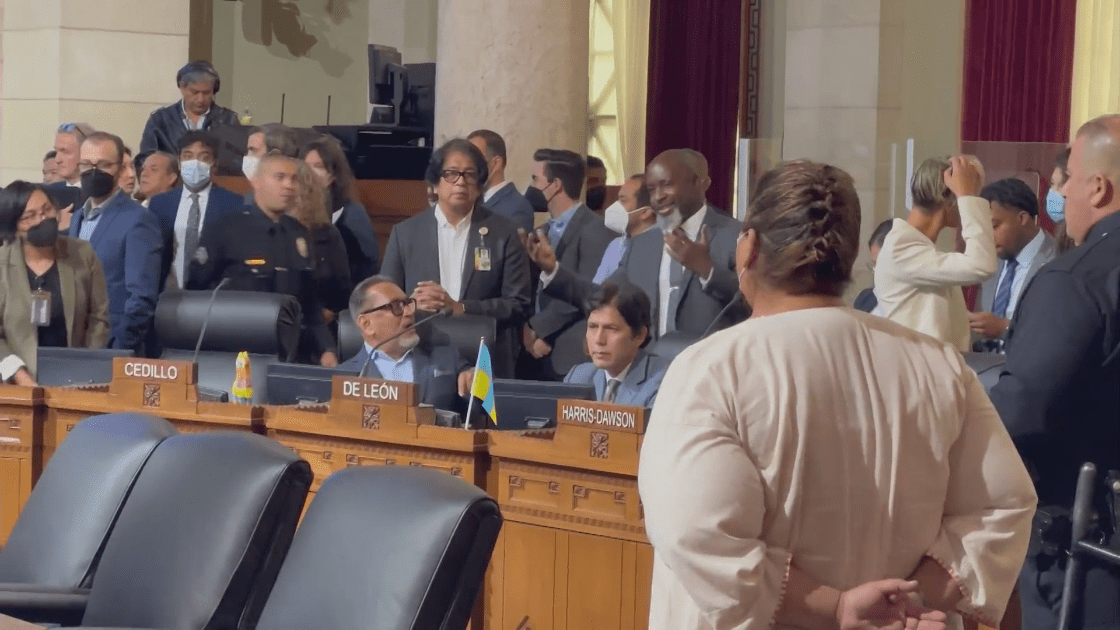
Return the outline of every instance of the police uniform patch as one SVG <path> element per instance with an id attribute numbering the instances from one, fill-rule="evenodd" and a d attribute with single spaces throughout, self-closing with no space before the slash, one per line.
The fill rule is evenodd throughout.
<path id="1" fill-rule="evenodd" d="M 308 246 L 306 241 L 302 236 L 296 239 L 295 243 L 297 251 L 301 257 L 307 258 L 309 254 L 308 251 Z"/>
<path id="2" fill-rule="evenodd" d="M 200 246 L 196 250 L 194 256 L 194 261 L 202 265 L 206 264 L 208 260 L 208 253 L 205 248 Z"/>

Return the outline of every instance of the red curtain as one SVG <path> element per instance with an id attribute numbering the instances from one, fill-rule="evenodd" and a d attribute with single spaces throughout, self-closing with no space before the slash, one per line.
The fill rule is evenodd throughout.
<path id="1" fill-rule="evenodd" d="M 740 48 L 743 0 L 713 0 L 700 4 L 675 0 L 651 0 L 646 152 L 647 162 L 664 150 L 676 148 L 690 148 L 702 152 L 708 160 L 712 184 L 708 194 L 708 202 L 732 214 L 733 176 L 736 163 L 740 91 Z"/>
<path id="2" fill-rule="evenodd" d="M 970 0 L 966 32 L 961 141 L 1064 142 L 1069 141 L 1070 111 L 1076 8 L 1075 0 Z"/>

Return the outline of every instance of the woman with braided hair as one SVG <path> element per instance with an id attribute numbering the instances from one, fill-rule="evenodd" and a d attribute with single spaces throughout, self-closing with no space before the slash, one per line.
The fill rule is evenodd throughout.
<path id="1" fill-rule="evenodd" d="M 670 366 L 652 413 L 641 452 L 639 482 L 647 532 L 655 551 L 650 630 L 805 628 L 937 629 L 962 614 L 997 628 L 1026 553 L 1035 497 L 1029 476 L 979 380 L 953 346 L 887 320 L 849 308 L 841 299 L 859 249 L 860 206 L 850 175 L 835 167 L 800 160 L 784 164 L 762 177 L 735 251 L 740 290 L 755 312 L 750 319 L 687 348 Z"/>

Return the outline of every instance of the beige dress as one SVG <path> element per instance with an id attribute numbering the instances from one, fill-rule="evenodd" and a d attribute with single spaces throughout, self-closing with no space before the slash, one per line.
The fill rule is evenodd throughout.
<path id="1" fill-rule="evenodd" d="M 780 606 L 790 560 L 825 584 L 843 590 L 871 580 L 908 576 L 928 554 L 954 574 L 965 597 L 960 610 L 994 627 L 1003 613 L 1025 555 L 1036 498 L 1026 470 L 980 382 L 953 347 L 883 319 L 847 308 L 820 308 L 751 319 L 689 348 L 672 363 L 651 416 L 641 454 L 639 484 L 648 534 L 655 550 L 650 619 L 650 630 L 768 629 Z"/>

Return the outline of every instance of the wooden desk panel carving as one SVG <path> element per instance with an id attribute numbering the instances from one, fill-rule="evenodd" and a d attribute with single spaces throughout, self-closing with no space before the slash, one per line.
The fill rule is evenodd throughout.
<path id="1" fill-rule="evenodd" d="M 9 385 L 0 385 L 0 544 L 5 543 L 43 467 L 42 441 L 43 393 L 41 388 L 32 388 Z"/>

